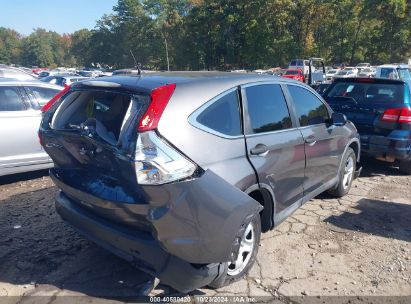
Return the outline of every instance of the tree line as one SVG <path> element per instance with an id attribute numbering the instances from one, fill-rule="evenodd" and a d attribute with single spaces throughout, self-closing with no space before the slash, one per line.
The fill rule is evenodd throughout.
<path id="1" fill-rule="evenodd" d="M 411 0 L 118 0 L 112 14 L 104 15 L 92 30 L 83 29 L 70 34 L 60 34 L 39 28 L 26 37 L 11 29 L 0 28 L 0 63 L 45 67 L 68 66 L 91 66 L 97 64 L 114 68 L 133 67 L 138 61 L 144 68 L 166 70 L 169 65 L 172 70 L 256 69 L 283 66 L 292 58 L 323 57 L 328 64 L 368 62 L 376 64 L 391 62 L 403 62 L 411 57 Z"/>

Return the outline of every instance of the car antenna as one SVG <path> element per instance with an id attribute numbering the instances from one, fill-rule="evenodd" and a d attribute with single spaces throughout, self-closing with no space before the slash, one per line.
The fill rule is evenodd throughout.
<path id="1" fill-rule="evenodd" d="M 135 65 L 135 69 L 136 67 L 138 71 L 138 75 L 141 75 L 141 63 L 137 63 L 136 59 L 131 49 L 130 48 L 130 52 L 133 58 Z"/>

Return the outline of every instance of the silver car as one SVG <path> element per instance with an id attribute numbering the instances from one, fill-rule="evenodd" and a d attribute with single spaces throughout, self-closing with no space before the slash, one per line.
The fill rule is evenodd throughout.
<path id="1" fill-rule="evenodd" d="M 261 233 L 274 228 L 308 200 L 327 190 L 336 197 L 343 197 L 350 189 L 352 180 L 359 172 L 356 168 L 360 150 L 359 135 L 353 124 L 342 114 L 335 113 L 313 89 L 294 80 L 266 75 L 235 73 L 145 73 L 140 76 L 120 76 L 106 77 L 75 83 L 44 113 L 39 135 L 43 146 L 56 165 L 50 171 L 50 176 L 61 191 L 56 198 L 56 210 L 66 222 L 89 238 L 181 292 L 187 292 L 207 285 L 218 288 L 240 279 L 248 273 L 256 259 Z"/>
<path id="2" fill-rule="evenodd" d="M 9 78 L 21 80 L 36 80 L 37 78 L 32 74 L 28 73 L 25 71 L 21 69 L 7 66 L 0 66 L 0 77 L 3 78 Z"/>
<path id="3" fill-rule="evenodd" d="M 63 87 L 70 85 L 79 81 L 89 79 L 89 77 L 74 76 L 66 75 L 53 75 L 55 76 L 50 76 L 40 79 L 40 81 L 45 82 Z"/>
<path id="4" fill-rule="evenodd" d="M 0 176 L 5 175 L 48 168 L 52 166 L 52 162 L 41 146 L 37 134 L 42 116 L 40 108 L 46 103 L 63 88 L 38 81 L 21 81 L 14 79 L 0 78 Z"/>

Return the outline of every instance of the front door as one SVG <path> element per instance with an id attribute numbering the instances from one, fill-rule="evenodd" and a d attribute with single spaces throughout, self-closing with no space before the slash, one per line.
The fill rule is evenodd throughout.
<path id="1" fill-rule="evenodd" d="M 305 171 L 304 190 L 305 194 L 309 194 L 320 189 L 322 185 L 326 188 L 325 184 L 333 182 L 337 176 L 339 167 L 340 157 L 344 150 L 346 142 L 344 136 L 337 127 L 329 124 L 330 120 L 330 113 L 327 107 L 322 100 L 309 90 L 301 86 L 295 85 L 287 85 L 288 89 L 293 102 L 294 108 L 301 132 L 304 138 L 305 144 L 306 166 Z"/>

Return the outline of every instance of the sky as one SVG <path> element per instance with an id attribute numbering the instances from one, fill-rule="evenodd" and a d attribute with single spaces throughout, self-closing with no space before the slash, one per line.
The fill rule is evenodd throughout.
<path id="1" fill-rule="evenodd" d="M 0 0 L 0 27 L 11 28 L 24 35 L 29 35 L 34 29 L 39 27 L 60 33 L 72 33 L 77 30 L 84 28 L 90 29 L 94 28 L 96 21 L 106 14 L 112 13 L 113 6 L 117 4 L 117 0 L 20 0 Z"/>

